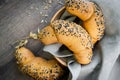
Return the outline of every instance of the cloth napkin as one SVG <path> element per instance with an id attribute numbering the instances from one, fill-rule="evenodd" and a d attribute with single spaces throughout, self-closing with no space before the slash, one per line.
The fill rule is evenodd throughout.
<path id="1" fill-rule="evenodd" d="M 95 45 L 93 51 L 93 55 L 92 62 L 90 64 L 86 65 L 82 65 L 78 63 L 77 62 L 74 58 L 72 53 L 68 50 L 63 50 L 61 53 L 59 50 L 62 45 L 63 44 L 58 43 L 45 46 L 44 46 L 43 50 L 47 52 L 48 52 L 56 57 L 58 57 L 66 59 L 67 63 L 67 66 L 70 72 L 68 80 L 119 80 L 120 78 L 119 76 L 115 77 L 116 72 L 113 76 L 112 74 L 112 70 L 113 72 L 115 71 L 114 67 L 117 68 L 119 68 L 115 66 L 120 64 L 120 63 L 115 63 L 118 61 L 120 52 L 119 46 L 120 48 L 120 25 L 120 12 L 119 14 L 120 8 L 118 8 L 118 5 L 120 5 L 120 1 L 119 3 L 118 0 L 107 1 L 101 0 L 91 0 L 98 4 L 101 8 L 103 12 L 105 20 L 105 34 L 101 41 L 100 41 L 96 44 Z M 66 11 L 65 11 L 60 18 L 61 19 L 73 21 L 77 18 L 76 17 L 70 14 Z M 81 21 L 78 23 L 81 24 Z"/>

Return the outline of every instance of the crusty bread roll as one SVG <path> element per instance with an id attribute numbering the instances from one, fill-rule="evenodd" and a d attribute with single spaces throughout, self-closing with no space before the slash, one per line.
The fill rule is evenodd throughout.
<path id="1" fill-rule="evenodd" d="M 31 51 L 24 47 L 20 47 L 22 48 L 17 49 L 15 54 L 17 61 L 17 62 L 19 66 L 21 71 L 22 71 L 30 76 L 31 76 L 37 80 L 56 80 L 62 76 L 63 74 L 63 70 L 61 66 L 60 66 L 56 60 L 48 60 L 48 61 L 40 57 L 35 57 Z"/>
<path id="2" fill-rule="evenodd" d="M 92 2 L 91 2 L 84 0 L 65 0 L 65 7 L 68 12 L 78 17 L 83 21 L 83 25 L 84 29 L 79 25 L 76 24 L 72 22 L 62 20 L 58 20 L 54 21 L 54 19 L 52 19 L 51 24 L 51 26 L 50 26 L 53 32 L 54 35 L 55 33 L 56 42 L 59 42 L 65 45 L 71 50 L 73 51 L 78 62 L 82 64 L 87 64 L 91 61 L 92 53 L 92 47 L 89 46 L 93 46 L 97 41 L 101 39 L 104 34 L 105 25 L 104 23 L 104 19 L 102 11 L 99 6 Z M 48 42 L 55 43 L 53 39 L 51 38 L 52 39 Z M 64 10 L 64 6 L 63 8 L 61 8 L 59 12 L 64 12 L 61 10 Z M 45 45 L 47 40 L 48 39 L 44 39 Z"/>
<path id="3" fill-rule="evenodd" d="M 78 25 L 75 23 L 63 20 L 56 20 L 51 23 L 51 27 L 52 27 L 56 35 L 58 42 L 62 43 L 63 44 L 69 48 L 74 53 L 75 57 L 80 64 L 87 64 L 91 62 L 92 52 L 92 45 L 91 38 L 85 29 L 84 29 L 79 25 Z"/>
<path id="4" fill-rule="evenodd" d="M 105 28 L 104 24 L 104 20 L 102 11 L 99 6 L 92 2 L 91 2 L 84 0 L 65 0 L 66 5 L 64 6 L 66 6 L 66 10 L 70 13 L 78 17 L 83 21 L 83 25 L 87 31 L 90 35 L 92 39 L 92 43 L 94 44 L 99 40 L 101 39 L 104 34 L 104 30 Z"/>
<path id="5" fill-rule="evenodd" d="M 67 11 L 72 14 L 79 17 L 80 19 L 84 21 L 88 20 L 91 16 L 93 14 L 94 10 L 92 3 L 88 1 L 84 0 L 65 0 L 65 6 Z"/>
<path id="6" fill-rule="evenodd" d="M 88 21 L 83 21 L 83 24 L 85 28 L 88 32 L 92 38 L 92 43 L 94 44 L 99 40 L 101 39 L 104 34 L 105 25 L 104 24 L 104 19 L 102 11 L 99 6 L 94 3 L 92 3 L 94 7 L 94 11 L 95 10 L 93 14 L 90 19 L 86 20 Z"/>
<path id="7" fill-rule="evenodd" d="M 58 42 L 57 41 L 57 39 L 55 35 L 53 30 L 49 24 L 48 26 L 47 26 L 42 29 L 41 30 L 38 34 L 39 40 L 46 45 L 54 43 Z"/>

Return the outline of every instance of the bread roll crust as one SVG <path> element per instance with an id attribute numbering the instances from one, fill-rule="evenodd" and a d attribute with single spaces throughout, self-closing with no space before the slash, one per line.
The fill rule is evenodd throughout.
<path id="1" fill-rule="evenodd" d="M 54 80 L 58 79 L 62 76 L 64 71 L 63 70 L 61 66 L 59 64 L 55 59 L 51 60 L 46 60 L 40 57 L 35 57 L 31 51 L 24 47 L 20 47 L 22 48 L 17 49 L 16 53 L 15 53 L 17 61 L 18 61 L 18 64 L 21 71 L 36 79 L 37 80 Z"/>
<path id="2" fill-rule="evenodd" d="M 80 19 L 84 21 L 88 20 L 91 16 L 93 14 L 94 10 L 92 3 L 88 1 L 84 0 L 65 0 L 65 6 L 67 11 L 72 14 L 79 17 Z"/>
<path id="3" fill-rule="evenodd" d="M 90 35 L 92 39 L 92 43 L 94 44 L 103 37 L 104 33 L 105 26 L 104 23 L 105 25 L 104 21 L 104 17 L 102 11 L 99 6 L 94 3 L 92 3 L 94 7 L 94 11 L 95 10 L 93 14 L 89 20 L 88 18 L 88 20 L 83 22 L 83 24 L 85 28 L 88 32 Z"/>
<path id="4" fill-rule="evenodd" d="M 79 25 L 78 25 L 75 23 L 63 20 L 56 20 L 51 23 L 51 24 L 56 36 L 58 40 L 58 42 L 62 43 L 63 44 L 69 48 L 74 53 L 75 57 L 80 64 L 87 64 L 91 62 L 91 58 L 88 57 L 90 54 L 90 57 L 92 57 L 92 50 L 93 44 L 92 46 L 91 38 L 85 29 L 84 29 Z M 89 59 L 85 62 L 86 61 L 82 62 L 83 57 L 85 57 Z M 89 55 L 86 55 L 87 54 Z M 78 56 L 80 57 L 77 57 Z"/>
<path id="5" fill-rule="evenodd" d="M 38 34 L 39 40 L 46 45 L 51 44 L 58 42 L 53 30 L 51 27 L 51 25 L 49 25 L 47 26 L 42 29 L 41 30 Z"/>

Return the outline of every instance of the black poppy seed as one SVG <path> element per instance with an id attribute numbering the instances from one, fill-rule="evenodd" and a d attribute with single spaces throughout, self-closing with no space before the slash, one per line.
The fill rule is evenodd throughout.
<path id="1" fill-rule="evenodd" d="M 59 24 L 58 26 L 58 30 L 60 30 L 62 26 L 62 24 Z"/>
<path id="2" fill-rule="evenodd" d="M 99 26 L 99 24 L 96 25 Z"/>
<path id="3" fill-rule="evenodd" d="M 44 34 L 46 34 L 45 30 L 43 33 Z"/>
<path id="4" fill-rule="evenodd" d="M 78 10 L 80 8 L 79 4 L 78 6 L 77 4 L 75 8 Z"/>
<path id="5" fill-rule="evenodd" d="M 69 7 L 72 7 L 71 3 Z"/>
<path id="6" fill-rule="evenodd" d="M 57 71 L 55 71 L 56 74 L 57 72 L 57 74 L 61 72 Z"/>
<path id="7" fill-rule="evenodd" d="M 93 12 L 97 14 L 98 13 L 96 10 Z"/>
<path id="8" fill-rule="evenodd" d="M 48 31 L 47 34 L 50 34 Z"/>
<path id="9" fill-rule="evenodd" d="M 43 79 L 46 80 L 47 80 L 47 78 Z"/>
<path id="10" fill-rule="evenodd" d="M 95 20 L 96 21 L 97 21 L 96 17 Z"/>
<path id="11" fill-rule="evenodd" d="M 46 73 L 49 73 L 47 70 Z"/>
<path id="12" fill-rule="evenodd" d="M 99 32 L 101 29 L 102 28 L 98 28 Z"/>
<path id="13" fill-rule="evenodd" d="M 96 22 L 97 26 L 99 26 L 99 22 Z"/>
<path id="14" fill-rule="evenodd" d="M 71 28 L 67 30 L 71 33 L 72 31 L 73 33 L 73 28 Z"/>
<path id="15" fill-rule="evenodd" d="M 87 13 L 89 12 L 85 9 L 84 12 Z"/>
<path id="16" fill-rule="evenodd" d="M 69 0 L 65 2 L 69 4 L 71 2 Z"/>
<path id="17" fill-rule="evenodd" d="M 103 13 L 102 15 L 99 17 L 103 17 Z"/>
<path id="18" fill-rule="evenodd" d="M 57 68 L 59 66 L 55 65 L 54 64 L 53 68 Z"/>
<path id="19" fill-rule="evenodd" d="M 50 73 L 52 73 L 52 69 L 51 68 Z"/>
<path id="20" fill-rule="evenodd" d="M 103 24 L 103 21 L 100 21 L 101 25 Z"/>
<path id="21" fill-rule="evenodd" d="M 86 2 L 82 1 L 83 4 Z"/>
<path id="22" fill-rule="evenodd" d="M 85 8 L 85 5 L 83 5 L 83 8 Z"/>
<path id="23" fill-rule="evenodd" d="M 73 7 L 71 10 L 75 11 L 74 10 Z"/>
<path id="24" fill-rule="evenodd" d="M 99 12 L 97 12 L 96 15 L 99 16 Z"/>
<path id="25" fill-rule="evenodd" d="M 41 72 L 38 74 L 43 74 Z"/>
<path id="26" fill-rule="evenodd" d="M 58 29 L 55 29 L 56 34 L 58 31 Z"/>
<path id="27" fill-rule="evenodd" d="M 96 9 L 97 11 L 101 11 L 100 10 L 97 6 Z"/>
<path id="28" fill-rule="evenodd" d="M 64 33 L 64 30 L 62 30 L 61 33 Z"/>
<path id="29" fill-rule="evenodd" d="M 75 1 L 71 1 L 72 5 L 74 2 Z"/>
<path id="30" fill-rule="evenodd" d="M 73 34 L 70 35 L 73 36 Z"/>
<path id="31" fill-rule="evenodd" d="M 81 5 L 81 2 L 77 3 L 80 5 Z"/>

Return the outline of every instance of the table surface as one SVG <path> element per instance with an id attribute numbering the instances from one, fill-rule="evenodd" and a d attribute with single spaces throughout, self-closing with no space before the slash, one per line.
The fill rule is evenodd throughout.
<path id="1" fill-rule="evenodd" d="M 63 6 L 60 2 L 56 2 L 59 0 L 51 0 L 54 2 L 47 2 L 50 0 L 0 0 L 0 80 L 34 80 L 28 76 L 27 76 L 23 74 L 19 71 L 15 61 L 15 58 L 13 54 L 14 54 L 15 48 L 14 49 L 15 45 L 14 43 L 17 39 L 18 40 L 22 39 L 29 35 L 30 30 L 31 31 L 36 33 L 39 27 L 40 29 L 48 24 L 51 18 L 58 9 Z M 28 45 L 27 46 L 30 50 L 34 52 L 35 54 L 36 55 L 44 57 L 46 56 L 42 56 L 42 45 L 39 40 L 34 40 L 30 39 L 29 41 L 30 41 Z M 46 6 L 49 6 L 48 9 L 45 9 Z M 48 16 L 43 16 L 45 15 L 50 15 Z M 45 21 L 43 23 L 43 20 L 47 20 Z"/>

